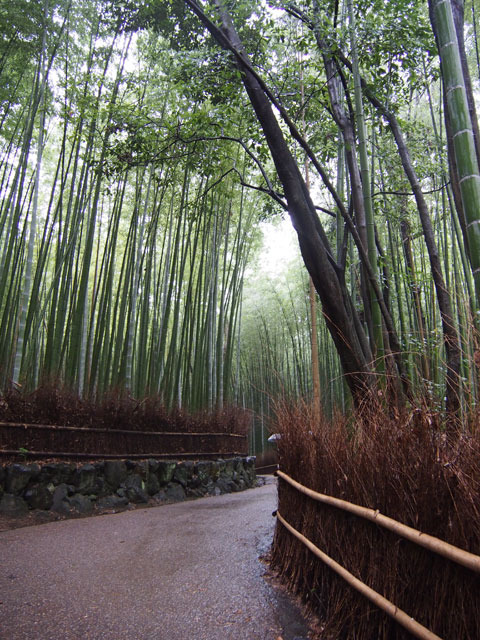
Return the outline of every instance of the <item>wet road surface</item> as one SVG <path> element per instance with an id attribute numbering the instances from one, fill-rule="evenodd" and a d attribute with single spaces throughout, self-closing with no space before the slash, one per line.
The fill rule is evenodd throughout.
<path id="1" fill-rule="evenodd" d="M 270 484 L 240 493 L 97 517 L 55 522 L 0 533 L 0 639 L 5 640 L 101 640 L 145 639 L 154 640 L 273 640 L 292 640 L 306 637 L 306 629 L 296 606 L 263 578 L 266 569 L 258 557 L 267 551 L 272 539 L 274 520 L 271 515 L 276 506 L 276 485 Z"/>

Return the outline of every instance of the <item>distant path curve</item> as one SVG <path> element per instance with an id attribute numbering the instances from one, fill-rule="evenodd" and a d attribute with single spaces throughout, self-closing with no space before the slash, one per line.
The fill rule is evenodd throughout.
<path id="1" fill-rule="evenodd" d="M 272 483 L 239 493 L 104 516 L 55 522 L 0 533 L 0 639 L 6 640 L 265 640 L 305 638 L 306 631 L 298 611 L 292 603 L 262 577 L 266 569 L 257 557 L 267 550 L 271 540 L 274 524 L 271 514 L 276 506 L 276 485 Z"/>

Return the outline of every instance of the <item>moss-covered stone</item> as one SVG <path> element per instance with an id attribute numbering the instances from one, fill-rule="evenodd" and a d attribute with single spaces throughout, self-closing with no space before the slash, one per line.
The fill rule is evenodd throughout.
<path id="1" fill-rule="evenodd" d="M 57 486 L 64 483 L 69 484 L 73 483 L 73 478 L 76 471 L 76 465 L 72 463 L 50 463 L 42 466 L 39 478 L 39 482 L 46 483 L 46 484 L 51 483 Z"/>
<path id="2" fill-rule="evenodd" d="M 158 501 L 182 501 L 186 496 L 197 497 L 239 491 L 254 484 L 254 458 L 246 459 L 237 458 L 233 460 L 201 461 L 184 461 L 180 462 L 154 460 L 132 461 L 112 460 L 80 465 L 65 463 L 49 463 L 41 467 L 37 464 L 13 464 L 0 467 L 0 496 L 3 512 L 12 515 L 22 515 L 28 508 L 45 511 L 51 510 L 68 516 L 76 512 L 87 514 L 91 512 L 96 504 L 101 508 L 124 508 L 129 503 L 147 503 L 151 495 Z"/>
<path id="3" fill-rule="evenodd" d="M 53 493 L 53 498 L 52 503 L 51 510 L 61 514 L 69 514 L 70 508 L 68 501 L 68 495 L 70 491 L 69 487 L 66 483 L 62 483 L 56 487 Z"/>
<path id="4" fill-rule="evenodd" d="M 51 490 L 46 485 L 38 484 L 30 487 L 25 491 L 23 496 L 25 501 L 31 509 L 49 510 L 53 503 L 53 495 Z"/>
<path id="5" fill-rule="evenodd" d="M 28 507 L 25 501 L 20 497 L 16 495 L 5 493 L 0 500 L 0 514 L 12 517 L 17 517 L 25 515 L 28 511 Z"/>
<path id="6" fill-rule="evenodd" d="M 27 486 L 33 474 L 30 466 L 19 464 L 14 464 L 8 468 L 7 473 L 5 487 L 6 493 L 16 495 L 20 495 Z"/>
<path id="7" fill-rule="evenodd" d="M 125 509 L 128 505 L 128 501 L 126 497 L 122 497 L 114 495 L 111 495 L 100 498 L 97 502 L 96 505 L 98 509 L 110 509 L 121 510 Z"/>
<path id="8" fill-rule="evenodd" d="M 181 485 L 174 483 L 170 483 L 165 490 L 165 494 L 168 500 L 176 502 L 184 500 L 186 496 L 185 491 Z"/>
<path id="9" fill-rule="evenodd" d="M 148 467 L 148 473 L 151 474 L 157 474 L 157 473 L 159 466 L 159 461 L 154 459 L 150 459 L 147 461 Z"/>
<path id="10" fill-rule="evenodd" d="M 234 468 L 234 460 L 230 459 L 230 460 L 225 461 L 225 468 L 224 472 L 223 472 L 226 477 L 231 478 L 233 475 L 235 469 Z"/>
<path id="11" fill-rule="evenodd" d="M 194 472 L 194 463 L 191 461 L 186 461 L 177 464 L 174 471 L 173 478 L 174 481 L 182 485 L 184 488 L 188 486 L 189 482 L 193 476 Z"/>
<path id="12" fill-rule="evenodd" d="M 148 495 L 145 489 L 145 483 L 142 479 L 138 474 L 132 474 L 127 477 L 125 484 L 125 495 L 128 500 L 133 503 L 144 503 L 148 502 Z"/>
<path id="13" fill-rule="evenodd" d="M 200 461 L 195 464 L 194 471 L 198 478 L 201 483 L 206 483 L 211 476 L 215 466 L 215 471 L 216 471 L 216 467 L 214 463 L 210 461 Z"/>
<path id="14" fill-rule="evenodd" d="M 110 487 L 115 491 L 117 490 L 121 483 L 125 481 L 127 477 L 127 468 L 125 462 L 121 460 L 110 460 L 105 462 L 104 471 L 104 475 L 105 479 Z"/>
<path id="15" fill-rule="evenodd" d="M 76 488 L 78 493 L 87 494 L 93 493 L 94 491 L 97 478 L 97 471 L 93 464 L 87 464 L 78 468 L 74 474 L 73 483 Z"/>
<path id="16" fill-rule="evenodd" d="M 81 514 L 90 514 L 93 510 L 93 504 L 90 498 L 80 493 L 75 493 L 72 497 L 68 498 L 68 503 L 70 508 Z"/>
<path id="17" fill-rule="evenodd" d="M 146 483 L 146 489 L 149 495 L 152 496 L 159 492 L 160 488 L 160 483 L 157 476 L 153 473 L 149 473 Z"/>
<path id="18" fill-rule="evenodd" d="M 138 475 L 144 480 L 145 480 L 148 474 L 149 464 L 148 466 L 148 461 L 144 460 L 137 461 L 133 461 L 127 460 L 126 463 L 128 472 Z"/>
<path id="19" fill-rule="evenodd" d="M 161 485 L 165 485 L 169 483 L 172 479 L 177 465 L 177 463 L 173 461 L 159 461 L 158 466 L 156 473 L 158 479 Z"/>

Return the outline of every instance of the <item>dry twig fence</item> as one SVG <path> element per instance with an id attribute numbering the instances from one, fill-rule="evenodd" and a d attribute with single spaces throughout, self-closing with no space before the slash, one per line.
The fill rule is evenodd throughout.
<path id="1" fill-rule="evenodd" d="M 364 507 L 330 496 L 316 492 L 299 483 L 279 469 L 277 475 L 297 490 L 315 500 L 354 514 L 371 521 L 405 538 L 412 542 L 480 574 L 480 557 L 452 545 L 438 538 L 428 535 L 381 514 L 377 511 Z M 287 522 L 277 510 L 276 515 L 280 523 L 293 535 L 302 542 L 305 546 L 349 584 L 395 620 L 416 637 L 425 640 L 442 640 L 438 636 L 412 618 L 394 604 L 369 587 L 326 554 Z"/>
<path id="2" fill-rule="evenodd" d="M 43 458 L 93 459 L 149 458 L 204 459 L 226 458 L 246 455 L 248 450 L 247 435 L 230 433 L 177 432 L 146 431 L 121 429 L 65 426 L 11 423 L 0 423 L 0 456 L 10 458 L 21 456 L 34 459 Z"/>

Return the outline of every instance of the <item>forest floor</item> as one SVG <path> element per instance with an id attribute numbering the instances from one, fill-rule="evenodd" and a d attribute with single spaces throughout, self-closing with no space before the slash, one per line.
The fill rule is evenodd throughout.
<path id="1" fill-rule="evenodd" d="M 302 640 L 308 636 L 307 625 L 297 604 L 287 596 L 261 558 L 269 551 L 275 522 L 270 513 L 276 508 L 276 484 L 270 478 L 265 486 L 239 493 L 96 517 L 53 522 L 0 533 L 0 636 L 1 640 L 50 639 L 89 639 L 222 640 Z"/>

